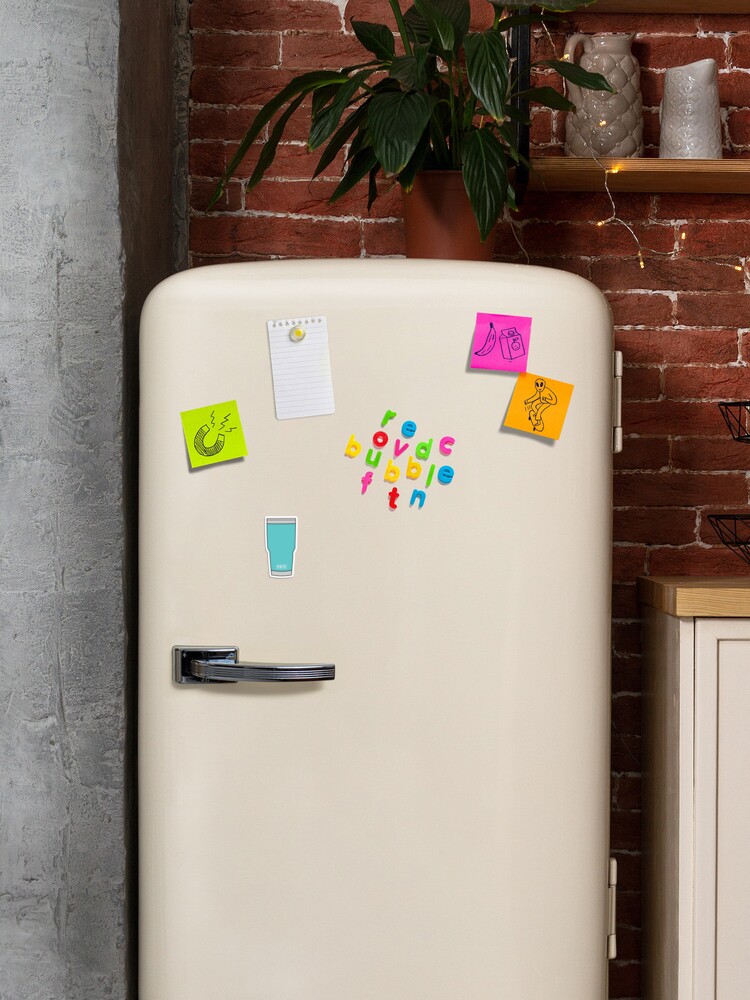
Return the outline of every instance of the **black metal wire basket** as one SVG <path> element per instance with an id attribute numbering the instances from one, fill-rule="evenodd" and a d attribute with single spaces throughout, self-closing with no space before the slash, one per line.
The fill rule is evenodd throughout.
<path id="1" fill-rule="evenodd" d="M 720 402 L 718 405 L 727 426 L 732 436 L 736 441 L 750 444 L 750 401 L 735 401 L 731 402 Z"/>
<path id="2" fill-rule="evenodd" d="M 708 519 L 722 543 L 748 563 L 750 563 L 750 515 L 723 515 L 709 514 Z"/>

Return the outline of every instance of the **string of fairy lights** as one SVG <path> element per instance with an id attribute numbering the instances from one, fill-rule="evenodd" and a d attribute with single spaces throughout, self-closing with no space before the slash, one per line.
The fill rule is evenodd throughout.
<path id="1" fill-rule="evenodd" d="M 600 161 L 596 154 L 591 154 L 604 172 L 603 182 L 605 191 L 611 207 L 611 213 L 607 218 L 600 220 L 596 223 L 597 227 L 602 227 L 613 222 L 620 224 L 630 233 L 637 247 L 637 257 L 640 269 L 645 269 L 644 249 L 637 234 L 631 225 L 617 214 L 616 204 L 609 185 L 609 176 L 619 172 L 619 167 L 608 167 Z M 647 248 L 647 252 L 652 255 L 673 257 L 676 250 L 662 251 L 651 248 Z M 687 240 L 687 233 L 683 228 L 679 234 L 679 242 L 684 244 Z M 742 273 L 744 269 L 740 262 L 732 266 L 735 271 Z M 601 128 L 608 124 L 604 119 L 599 122 Z"/>

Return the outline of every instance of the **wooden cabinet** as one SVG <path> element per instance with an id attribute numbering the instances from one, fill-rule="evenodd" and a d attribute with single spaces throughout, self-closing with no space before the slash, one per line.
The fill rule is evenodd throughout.
<path id="1" fill-rule="evenodd" d="M 652 578 L 640 580 L 644 623 L 645 754 L 644 823 L 644 1000 L 747 1000 L 750 988 L 750 695 L 750 579 L 726 580 Z"/>

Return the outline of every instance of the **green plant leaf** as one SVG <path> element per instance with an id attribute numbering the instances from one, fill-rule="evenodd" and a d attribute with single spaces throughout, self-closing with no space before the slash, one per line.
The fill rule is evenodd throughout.
<path id="1" fill-rule="evenodd" d="M 357 70 L 369 67 L 374 69 L 380 66 L 381 60 L 370 60 L 370 61 L 347 66 L 340 70 L 341 73 L 348 75 Z"/>
<path id="2" fill-rule="evenodd" d="M 313 117 L 308 142 L 308 149 L 311 151 L 317 148 L 329 138 L 338 125 L 346 108 L 364 81 L 371 73 L 370 69 L 365 69 L 351 77 L 347 84 L 341 86 L 337 95 L 331 105 Z"/>
<path id="3" fill-rule="evenodd" d="M 359 130 L 352 141 L 346 158 L 347 163 L 353 160 L 358 153 L 364 149 L 368 148 L 372 149 L 372 143 L 366 125 Z"/>
<path id="4" fill-rule="evenodd" d="M 551 87 L 534 87 L 528 90 L 519 92 L 516 97 L 533 101 L 552 109 L 566 111 L 575 111 L 575 105 L 569 100 Z"/>
<path id="5" fill-rule="evenodd" d="M 526 114 L 525 114 L 512 104 L 508 104 L 505 109 L 507 117 L 512 121 L 528 126 L 531 124 L 530 117 Z"/>
<path id="6" fill-rule="evenodd" d="M 326 86 L 320 88 L 314 92 L 312 98 L 311 113 L 314 119 L 335 97 L 343 83 L 337 83 Z"/>
<path id="7" fill-rule="evenodd" d="M 432 0 L 435 7 L 443 13 L 451 23 L 454 31 L 454 51 L 457 51 L 469 29 L 471 13 L 470 4 L 464 0 Z"/>
<path id="8" fill-rule="evenodd" d="M 258 162 L 247 184 L 246 191 L 250 191 L 259 183 L 275 158 L 277 147 L 289 120 L 307 95 L 303 93 L 293 100 L 285 111 L 277 120 L 266 143 L 262 147 Z"/>
<path id="9" fill-rule="evenodd" d="M 420 90 L 425 88 L 430 77 L 428 66 L 428 60 L 432 59 L 434 65 L 434 57 L 430 57 L 429 50 L 429 44 L 423 43 L 414 43 L 412 54 L 394 58 L 389 69 L 389 76 L 399 81 L 408 90 Z"/>
<path id="10" fill-rule="evenodd" d="M 522 163 L 528 167 L 530 164 L 526 157 L 521 155 L 516 145 L 516 138 L 513 127 L 510 123 L 506 122 L 499 130 L 501 137 L 505 140 L 507 151 L 515 163 Z"/>
<path id="11" fill-rule="evenodd" d="M 515 151 L 517 149 L 516 140 L 516 131 L 512 123 L 508 121 L 498 127 L 498 134 L 504 139 L 506 144 L 511 151 Z"/>
<path id="12" fill-rule="evenodd" d="M 451 151 L 448 146 L 446 138 L 446 131 L 437 119 L 437 116 L 433 114 L 430 118 L 429 123 L 429 135 L 435 164 L 438 169 L 452 169 Z M 448 125 L 448 132 L 450 129 L 450 125 Z"/>
<path id="13" fill-rule="evenodd" d="M 471 12 L 469 4 L 464 0 L 432 0 L 433 7 L 446 17 L 453 27 L 454 33 L 453 51 L 457 52 L 469 28 Z M 414 5 L 406 11 L 404 18 L 407 29 L 412 40 L 425 43 L 430 40 L 430 33 L 427 22 Z"/>
<path id="14" fill-rule="evenodd" d="M 408 194 L 412 189 L 416 175 L 423 167 L 430 150 L 429 134 L 426 131 L 421 138 L 419 143 L 414 153 L 406 167 L 397 175 L 397 179 L 403 190 Z"/>
<path id="15" fill-rule="evenodd" d="M 466 134 L 464 138 L 462 172 L 465 186 L 478 224 L 481 240 L 485 242 L 502 211 L 506 202 L 507 188 L 507 164 L 505 147 L 490 129 L 480 129 Z"/>
<path id="16" fill-rule="evenodd" d="M 588 72 L 576 64 L 563 60 L 543 60 L 533 65 L 540 66 L 546 66 L 556 71 L 559 75 L 573 83 L 586 89 L 597 90 L 603 90 L 614 94 L 614 90 L 601 74 Z"/>
<path id="17" fill-rule="evenodd" d="M 469 128 L 475 116 L 478 103 L 474 94 L 469 89 L 464 105 L 462 128 L 465 130 Z"/>
<path id="18" fill-rule="evenodd" d="M 499 32 L 490 29 L 480 33 L 468 34 L 464 41 L 464 47 L 468 80 L 472 90 L 490 114 L 497 120 L 502 120 L 505 116 L 505 107 L 507 96 L 510 59 L 504 38 Z"/>
<path id="19" fill-rule="evenodd" d="M 351 26 L 358 40 L 366 49 L 374 54 L 379 60 L 388 61 L 395 56 L 395 45 L 392 32 L 386 25 L 351 19 Z"/>
<path id="20" fill-rule="evenodd" d="M 455 42 L 455 33 L 452 23 L 437 5 L 428 0 L 415 0 L 414 6 L 422 17 L 427 25 L 430 38 L 441 52 L 452 52 Z"/>
<path id="21" fill-rule="evenodd" d="M 425 20 L 413 5 L 404 13 L 404 21 L 409 37 L 413 42 L 425 44 L 430 42 L 430 34 Z"/>
<path id="22" fill-rule="evenodd" d="M 369 172 L 368 187 L 368 197 L 367 208 L 369 213 L 374 202 L 378 198 L 377 180 L 377 176 L 380 170 L 379 164 L 375 164 Z"/>
<path id="23" fill-rule="evenodd" d="M 374 149 L 378 159 L 387 175 L 397 174 L 403 170 L 413 154 L 421 137 L 427 126 L 436 103 L 436 98 L 421 92 L 399 92 L 377 93 L 370 102 L 368 117 L 368 126 Z"/>
<path id="24" fill-rule="evenodd" d="M 320 158 L 312 177 L 317 177 L 335 158 L 338 153 L 360 125 L 365 124 L 369 100 L 357 108 L 342 124 L 334 134 Z"/>
<path id="25" fill-rule="evenodd" d="M 228 182 L 234 174 L 252 144 L 265 126 L 283 106 L 300 94 L 306 95 L 332 83 L 345 83 L 349 78 L 341 73 L 330 71 L 314 71 L 302 75 L 294 79 L 273 98 L 262 107 L 251 124 L 215 189 L 207 207 L 210 209 L 220 198 Z"/>
<path id="26" fill-rule="evenodd" d="M 367 175 L 379 163 L 374 150 L 369 146 L 358 151 L 352 159 L 344 176 L 330 197 L 329 204 L 337 201 Z"/>
<path id="27" fill-rule="evenodd" d="M 404 16 L 401 11 L 400 0 L 388 0 L 390 6 L 395 18 L 397 26 L 404 48 L 406 54 L 411 54 L 411 43 L 409 33 L 406 26 Z"/>

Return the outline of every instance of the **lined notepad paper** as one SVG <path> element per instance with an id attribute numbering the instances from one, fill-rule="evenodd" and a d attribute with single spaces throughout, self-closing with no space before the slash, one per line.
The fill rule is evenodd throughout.
<path id="1" fill-rule="evenodd" d="M 332 376 L 329 351 L 327 324 L 324 316 L 269 320 L 267 324 L 271 358 L 276 414 L 278 420 L 330 414 L 335 412 Z M 291 336 L 292 330 L 304 330 L 304 338 L 295 340 Z"/>

